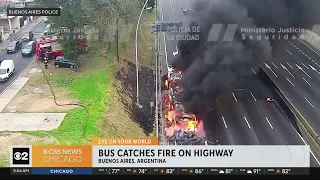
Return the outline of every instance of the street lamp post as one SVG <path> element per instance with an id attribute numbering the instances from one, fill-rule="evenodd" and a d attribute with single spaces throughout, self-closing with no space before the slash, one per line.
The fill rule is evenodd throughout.
<path id="1" fill-rule="evenodd" d="M 138 54 L 138 31 L 141 17 L 146 6 L 148 2 L 148 0 L 146 0 L 141 10 L 136 27 L 135 38 L 135 53 L 136 69 L 136 85 L 137 83 L 136 88 L 136 105 L 140 108 L 144 107 L 140 104 L 139 97 L 139 75 Z"/>

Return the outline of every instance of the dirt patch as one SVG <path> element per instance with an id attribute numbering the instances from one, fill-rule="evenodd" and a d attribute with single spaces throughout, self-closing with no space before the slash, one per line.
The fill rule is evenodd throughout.
<path id="1" fill-rule="evenodd" d="M 50 144 L 55 142 L 56 141 L 55 138 L 51 137 L 43 137 L 41 138 L 33 136 L 23 134 L 19 133 L 6 133 L 2 132 L 4 133 L 0 133 L 0 156 L 4 156 L 8 158 L 9 158 L 10 152 L 10 146 L 17 145 L 35 145 Z"/>
<path id="2" fill-rule="evenodd" d="M 54 98 L 50 89 L 50 87 L 47 83 L 43 74 L 36 61 L 35 61 L 25 70 L 21 76 L 30 78 L 26 84 L 13 99 L 2 112 L 26 112 L 30 113 L 53 112 L 66 112 L 71 109 L 76 108 L 75 106 L 59 106 L 54 102 Z M 52 87 L 56 97 L 58 104 L 76 103 L 78 101 L 72 98 L 67 94 L 69 94 L 66 88 L 60 88 Z M 48 71 L 45 71 L 48 76 L 52 73 L 56 73 L 54 68 L 51 64 Z M 65 69 L 63 70 L 70 71 L 69 69 Z M 42 66 L 44 64 L 39 64 Z"/>
<path id="3" fill-rule="evenodd" d="M 116 78 L 120 83 L 122 85 L 117 88 L 118 94 L 120 95 L 119 100 L 127 107 L 126 111 L 131 114 L 131 118 L 136 122 L 143 128 L 145 133 L 148 135 L 153 132 L 154 128 L 154 117 L 155 115 L 153 109 L 151 109 L 150 102 L 154 102 L 155 98 L 155 84 L 153 70 L 147 67 L 141 66 L 139 69 L 139 94 L 140 104 L 144 107 L 140 108 L 136 105 L 136 74 L 135 65 L 130 61 L 122 58 L 119 64 L 119 69 L 116 74 Z"/>

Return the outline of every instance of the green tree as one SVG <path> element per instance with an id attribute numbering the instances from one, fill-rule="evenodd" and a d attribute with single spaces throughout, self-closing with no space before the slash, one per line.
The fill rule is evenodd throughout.
<path id="1" fill-rule="evenodd" d="M 150 7 L 154 7 L 155 5 L 155 1 L 157 0 L 148 0 L 147 6 Z"/>
<path id="2" fill-rule="evenodd" d="M 45 0 L 36 0 L 36 3 L 43 7 L 47 8 L 52 7 L 61 7 L 61 15 L 57 16 L 49 17 L 53 24 L 52 29 L 55 33 L 59 33 L 60 37 L 59 42 L 63 48 L 64 58 L 74 60 L 76 65 L 77 63 L 78 65 L 77 51 L 75 37 L 75 35 L 83 35 L 83 21 L 84 16 L 82 13 L 82 0 L 49 0 L 51 1 Z M 76 72 L 78 69 L 77 64 L 75 68 Z"/>

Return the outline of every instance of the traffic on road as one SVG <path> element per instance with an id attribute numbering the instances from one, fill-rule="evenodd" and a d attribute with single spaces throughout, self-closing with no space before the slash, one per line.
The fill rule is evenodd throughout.
<path id="1" fill-rule="evenodd" d="M 204 127 L 206 134 L 205 139 L 212 144 L 219 140 L 219 144 L 230 145 L 304 145 L 306 142 L 302 135 L 297 131 L 281 108 L 273 95 L 273 91 L 256 76 L 257 70 L 252 69 L 252 76 L 242 80 L 238 87 L 228 94 L 216 101 L 216 108 L 212 109 L 211 114 L 205 122 Z M 319 68 L 320 66 L 309 60 L 307 56 L 293 46 L 295 44 L 303 45 L 297 39 L 295 42 L 288 42 L 281 54 L 274 57 L 280 60 L 272 62 L 266 62 L 266 66 L 273 70 L 277 77 L 271 72 L 268 74 L 275 77 L 284 87 L 287 93 L 296 100 L 303 94 L 305 98 L 297 101 L 298 108 L 308 109 L 307 113 L 308 117 L 313 116 L 314 121 L 317 122 L 316 118 L 320 116 L 315 108 L 317 105 L 317 99 L 311 97 L 318 97 L 317 85 L 316 84 L 318 73 L 311 67 Z M 188 18 L 187 14 L 191 12 L 194 1 L 190 0 L 164 0 L 161 4 L 161 17 L 163 22 L 183 22 L 184 26 L 188 22 Z M 163 33 L 161 45 L 162 45 L 162 69 L 165 75 L 171 67 L 170 60 L 175 58 L 180 53 L 177 47 L 179 39 L 170 38 L 177 36 L 173 31 Z M 312 166 L 319 166 L 319 162 L 311 150 L 311 162 Z M 294 58 L 286 49 L 293 53 L 299 53 L 300 59 Z M 306 60 L 310 61 L 307 64 Z M 303 62 L 306 62 L 304 67 Z"/>

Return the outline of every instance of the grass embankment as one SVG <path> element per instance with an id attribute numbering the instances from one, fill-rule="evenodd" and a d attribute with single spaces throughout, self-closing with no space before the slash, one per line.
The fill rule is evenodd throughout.
<path id="1" fill-rule="evenodd" d="M 133 133 L 130 127 L 135 126 L 128 122 L 127 122 L 130 126 L 115 127 L 112 122 L 116 122 L 119 118 L 109 119 L 104 118 L 105 113 L 110 112 L 120 114 L 124 111 L 119 105 L 117 109 L 113 108 L 117 103 L 117 99 L 116 91 L 112 85 L 113 77 L 116 69 L 114 49 L 108 52 L 106 57 L 102 57 L 98 54 L 101 52 L 103 46 L 99 44 L 91 44 L 90 48 L 90 52 L 88 56 L 81 60 L 81 64 L 80 72 L 76 74 L 71 74 L 67 69 L 56 69 L 48 79 L 58 88 L 67 88 L 71 96 L 79 100 L 79 103 L 85 106 L 89 112 L 89 118 L 87 118 L 85 109 L 80 107 L 69 111 L 58 129 L 51 131 L 46 131 L 26 132 L 26 134 L 43 137 L 44 136 L 52 136 L 56 138 L 60 144 L 66 145 L 83 144 L 87 144 L 91 143 L 85 138 L 90 139 L 93 137 L 100 137 L 105 135 L 107 130 L 113 131 L 113 129 L 122 129 L 122 136 L 131 136 L 138 132 L 136 128 Z M 119 133 L 115 132 L 113 133 L 109 133 L 110 137 L 119 137 Z M 108 129 L 101 129 L 107 126 L 111 127 Z M 84 129 L 86 133 L 84 139 Z"/>
<path id="2" fill-rule="evenodd" d="M 116 56 L 114 48 L 109 52 L 103 51 L 104 44 L 90 44 L 89 55 L 81 60 L 81 67 L 79 73 L 72 73 L 65 69 L 56 69 L 48 79 L 58 88 L 67 88 L 71 96 L 79 100 L 79 103 L 85 106 L 89 112 L 89 119 L 84 108 L 77 108 L 69 111 L 58 129 L 51 131 L 24 132 L 27 134 L 41 137 L 48 136 L 52 136 L 56 138 L 59 144 L 68 145 L 72 145 L 91 144 L 87 139 L 94 137 L 143 137 L 145 135 L 139 125 L 130 119 L 130 114 L 126 113 L 126 108 L 119 100 L 119 95 L 116 90 L 118 82 L 117 83 L 114 76 L 117 69 Z M 150 26 L 140 26 L 141 30 L 139 34 L 139 53 L 140 65 L 154 66 L 155 52 L 150 50 L 154 43 L 154 35 L 150 33 Z M 128 54 L 132 55 L 134 51 L 133 40 L 129 42 L 120 43 L 119 48 L 120 55 L 124 54 Z M 151 22 L 154 22 L 155 14 L 149 12 L 143 22 L 150 25 Z M 105 56 L 101 56 L 101 52 L 105 52 Z M 84 131 L 86 132 L 84 138 Z"/>
<path id="3" fill-rule="evenodd" d="M 152 69 L 155 69 L 155 65 L 156 51 L 151 48 L 155 46 L 155 43 L 156 33 L 152 33 L 151 30 L 151 26 L 156 20 L 156 16 L 155 11 L 149 11 L 144 13 L 141 19 L 139 28 L 138 33 L 138 59 L 139 65 L 143 65 Z M 123 48 L 120 51 L 120 55 L 124 57 L 128 57 L 128 59 L 130 59 L 134 60 L 135 58 L 135 39 L 134 37 L 125 42 L 120 43 Z M 133 27 L 135 27 L 131 30 L 135 32 L 136 24 L 132 23 Z"/>
<path id="4" fill-rule="evenodd" d="M 0 167 L 9 167 L 10 165 L 10 163 L 7 157 L 3 156 L 0 156 Z"/>

